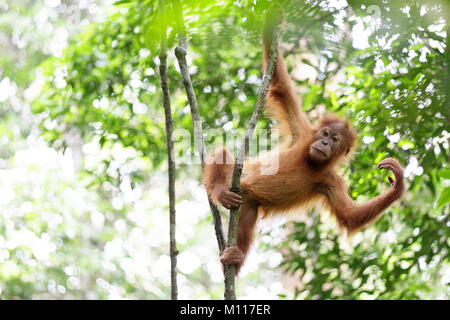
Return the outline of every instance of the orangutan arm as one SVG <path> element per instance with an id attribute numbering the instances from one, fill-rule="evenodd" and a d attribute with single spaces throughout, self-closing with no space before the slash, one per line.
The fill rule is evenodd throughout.
<path id="1" fill-rule="evenodd" d="M 398 161 L 392 158 L 388 158 L 379 163 L 378 168 L 391 170 L 395 176 L 395 181 L 389 178 L 392 187 L 384 193 L 363 204 L 357 204 L 349 197 L 346 185 L 341 178 L 337 179 L 330 184 L 326 193 L 331 211 L 336 217 L 339 225 L 347 230 L 350 234 L 359 230 L 369 223 L 378 218 L 382 212 L 386 209 L 395 201 L 401 198 L 404 192 L 403 170 Z"/>
<path id="2" fill-rule="evenodd" d="M 276 67 L 270 85 L 266 105 L 273 119 L 279 121 L 279 127 L 281 131 L 281 136 L 290 138 L 293 145 L 300 137 L 304 137 L 305 134 L 309 134 L 312 130 L 310 123 L 301 109 L 301 104 L 294 91 L 291 79 L 289 75 L 282 56 L 278 50 Z M 272 40 L 273 29 L 283 20 L 283 9 L 278 5 L 273 5 L 269 10 L 264 23 L 263 30 L 263 73 L 266 69 Z"/>

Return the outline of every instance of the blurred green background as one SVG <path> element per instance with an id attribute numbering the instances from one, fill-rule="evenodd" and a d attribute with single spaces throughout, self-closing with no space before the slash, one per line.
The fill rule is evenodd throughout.
<path id="1" fill-rule="evenodd" d="M 0 298 L 8 299 L 170 299 L 169 227 L 164 113 L 158 68 L 159 38 L 158 1 L 67 0 L 0 0 Z M 449 143 L 450 137 L 450 2 L 446 0 L 409 0 L 405 1 L 279 0 L 286 12 L 280 46 L 306 112 L 313 122 L 327 110 L 350 118 L 359 131 L 359 145 L 350 166 L 342 168 L 353 198 L 362 202 L 388 189 L 387 172 L 376 170 L 376 164 L 386 156 L 397 157 L 405 169 L 407 191 L 403 199 L 387 210 L 375 224 L 349 239 L 339 235 L 335 221 L 319 208 L 294 218 L 263 221 L 259 224 L 257 242 L 236 284 L 239 299 L 449 299 L 450 193 Z M 264 13 L 272 1 L 182 0 L 189 41 L 190 72 L 199 103 L 208 150 L 227 133 L 242 138 L 254 106 L 261 81 L 261 48 L 259 31 Z M 169 26 L 169 80 L 175 129 L 180 130 L 175 142 L 177 150 L 177 234 L 179 299 L 223 299 L 223 278 L 209 209 L 200 177 L 200 166 L 183 160 L 193 152 L 192 143 L 181 143 L 183 129 L 192 133 L 191 116 L 172 49 L 177 41 L 171 5 L 165 18 Z M 273 124 L 267 117 L 261 117 L 257 129 L 270 129 Z"/>

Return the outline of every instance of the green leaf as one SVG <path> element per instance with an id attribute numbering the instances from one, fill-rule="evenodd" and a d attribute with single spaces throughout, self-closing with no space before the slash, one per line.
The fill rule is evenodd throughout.
<path id="1" fill-rule="evenodd" d="M 439 176 L 445 179 L 450 179 L 450 169 L 444 169 L 439 172 Z"/>
<path id="2" fill-rule="evenodd" d="M 413 142 L 407 139 L 403 139 L 405 140 L 402 140 L 398 142 L 398 146 L 400 147 L 404 150 L 406 150 L 414 148 L 414 146 L 415 146 Z"/>
<path id="3" fill-rule="evenodd" d="M 447 187 L 442 193 L 437 203 L 437 206 L 438 208 L 445 205 L 450 202 L 450 187 Z"/>

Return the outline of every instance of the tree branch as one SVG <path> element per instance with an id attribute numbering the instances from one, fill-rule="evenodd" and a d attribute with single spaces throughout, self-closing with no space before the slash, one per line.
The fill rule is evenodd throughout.
<path id="1" fill-rule="evenodd" d="M 168 153 L 169 198 L 170 226 L 170 249 L 171 271 L 171 300 L 177 300 L 178 293 L 177 284 L 177 259 L 178 251 L 176 247 L 175 231 L 176 225 L 176 218 L 175 203 L 176 199 L 175 194 L 175 165 L 173 139 L 173 122 L 171 114 L 170 92 L 169 91 L 167 69 L 167 27 L 164 21 L 165 7 L 164 0 L 159 0 L 159 14 L 162 25 L 161 36 L 161 50 L 159 55 L 160 63 L 159 69 L 160 71 L 161 85 L 163 96 L 163 102 L 165 113 L 166 142 Z"/>
<path id="2" fill-rule="evenodd" d="M 274 28 L 268 63 L 265 73 L 262 86 L 259 91 L 256 105 L 246 131 L 243 142 L 239 150 L 232 176 L 232 184 L 230 190 L 241 195 L 242 191 L 240 183 L 240 179 L 242 172 L 244 159 L 248 148 L 250 138 L 253 133 L 261 109 L 265 102 L 271 80 L 276 66 L 278 47 L 278 37 L 277 28 Z M 235 265 L 228 265 L 225 269 L 225 300 L 236 300 L 235 287 Z M 233 208 L 230 212 L 227 247 L 234 246 L 236 245 L 237 230 L 239 221 L 240 207 L 236 208 Z"/>
<path id="3" fill-rule="evenodd" d="M 199 109 L 189 72 L 186 59 L 187 49 L 187 43 L 182 8 L 179 0 L 175 0 L 174 3 L 177 19 L 177 25 L 179 37 L 179 44 L 175 49 L 175 53 L 179 66 L 190 108 L 191 112 L 194 131 L 194 139 L 198 150 L 199 150 L 202 167 L 203 171 L 206 155 L 206 147 L 203 138 L 202 128 L 199 113 Z M 221 217 L 219 208 L 208 199 L 212 214 L 215 231 L 220 253 L 224 251 L 226 247 L 225 235 L 224 234 Z"/>

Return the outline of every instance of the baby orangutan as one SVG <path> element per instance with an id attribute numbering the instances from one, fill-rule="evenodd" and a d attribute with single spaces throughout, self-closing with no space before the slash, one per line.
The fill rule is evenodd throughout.
<path id="1" fill-rule="evenodd" d="M 217 149 L 209 156 L 204 172 L 203 180 L 209 196 L 213 203 L 219 203 L 228 209 L 241 205 L 236 246 L 227 248 L 221 255 L 221 263 L 226 264 L 236 264 L 236 272 L 240 269 L 253 241 L 255 228 L 258 216 L 263 218 L 307 207 L 321 200 L 335 217 L 340 228 L 346 229 L 349 234 L 354 233 L 379 217 L 381 213 L 395 201 L 401 198 L 404 192 L 403 170 L 398 161 L 392 158 L 383 159 L 379 164 L 378 168 L 392 171 L 396 179 L 389 178 L 391 186 L 386 192 L 363 204 L 357 204 L 350 198 L 345 181 L 335 172 L 338 166 L 355 145 L 356 134 L 347 120 L 343 120 L 331 115 L 326 116 L 313 128 L 302 111 L 300 103 L 294 92 L 291 81 L 282 57 L 278 54 L 277 64 L 269 89 L 266 105 L 273 119 L 278 121 L 281 134 L 284 139 L 283 145 L 277 150 L 279 159 L 279 169 L 275 174 L 261 175 L 261 163 L 251 164 L 245 162 L 241 179 L 242 196 L 229 191 L 234 164 L 233 157 L 226 148 Z M 267 18 L 263 30 L 263 68 L 267 66 L 273 26 L 280 21 L 272 21 Z"/>

